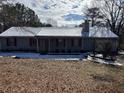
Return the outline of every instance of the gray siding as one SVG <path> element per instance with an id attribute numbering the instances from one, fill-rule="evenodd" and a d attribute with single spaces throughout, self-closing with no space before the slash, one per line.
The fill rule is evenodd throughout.
<path id="1" fill-rule="evenodd" d="M 88 38 L 84 38 L 83 41 L 83 50 L 85 51 L 89 51 L 89 52 L 93 51 L 94 47 L 94 39 Z"/>
<path id="2" fill-rule="evenodd" d="M 95 48 L 95 51 L 101 52 L 102 50 L 101 45 L 103 46 L 107 42 L 109 42 L 110 43 L 112 47 L 111 50 L 112 52 L 116 52 L 118 47 L 118 40 L 116 39 L 108 39 L 90 38 L 73 37 L 40 37 L 39 39 L 38 37 L 39 46 L 38 51 L 42 53 L 46 53 L 44 52 L 51 53 L 72 53 L 89 52 L 93 52 Z M 37 44 L 34 46 L 30 46 L 30 39 L 29 37 L 25 38 L 26 37 L 21 38 L 17 37 L 19 38 L 16 38 L 17 46 L 7 46 L 7 42 L 6 38 L 1 38 L 0 41 L 0 49 L 5 51 L 9 51 L 9 50 L 13 51 L 17 50 L 15 51 L 33 51 L 37 52 Z M 58 45 L 57 47 L 57 43 L 56 39 L 57 40 L 59 41 Z M 73 47 L 72 44 L 72 39 L 73 41 Z M 37 41 L 34 37 L 31 38 L 33 38 Z M 81 42 L 81 44 L 78 43 Z M 94 44 L 95 41 L 95 46 Z M 80 40 L 82 41 L 79 41 Z"/>
<path id="3" fill-rule="evenodd" d="M 16 46 L 7 46 L 7 38 L 2 38 L 0 41 L 1 41 L 1 50 L 6 51 L 30 51 L 31 49 L 31 51 L 35 50 L 36 52 L 36 47 L 34 47 L 30 46 L 29 38 L 16 38 Z M 11 37 L 12 38 L 8 38 L 9 39 L 13 38 Z"/>

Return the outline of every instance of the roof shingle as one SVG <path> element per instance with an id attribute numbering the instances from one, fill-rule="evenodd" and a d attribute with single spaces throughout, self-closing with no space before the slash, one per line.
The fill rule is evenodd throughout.
<path id="1" fill-rule="evenodd" d="M 22 37 L 37 36 L 48 36 L 52 37 L 59 36 L 67 37 L 65 36 L 70 37 L 87 37 L 91 38 L 89 37 L 94 38 L 118 38 L 118 36 L 108 29 L 104 27 L 92 27 L 91 26 L 90 31 L 82 31 L 82 28 L 81 27 L 75 28 L 69 28 L 65 27 L 67 28 L 60 27 L 56 28 L 58 27 L 40 27 L 36 28 L 32 27 L 11 27 L 11 28 L 0 34 L 0 37 L 13 37 L 11 36 Z"/>

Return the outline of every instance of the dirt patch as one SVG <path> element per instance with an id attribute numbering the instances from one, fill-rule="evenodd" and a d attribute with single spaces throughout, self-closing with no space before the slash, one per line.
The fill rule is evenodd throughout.
<path id="1" fill-rule="evenodd" d="M 114 78 L 109 75 L 91 75 L 95 81 L 110 82 L 115 82 L 117 80 L 112 79 Z"/>

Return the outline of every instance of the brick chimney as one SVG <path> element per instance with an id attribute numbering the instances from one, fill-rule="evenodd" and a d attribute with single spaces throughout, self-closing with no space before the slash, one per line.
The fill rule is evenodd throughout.
<path id="1" fill-rule="evenodd" d="M 83 31 L 88 32 L 89 32 L 89 26 L 90 28 L 89 20 L 85 20 L 84 27 L 83 26 Z"/>

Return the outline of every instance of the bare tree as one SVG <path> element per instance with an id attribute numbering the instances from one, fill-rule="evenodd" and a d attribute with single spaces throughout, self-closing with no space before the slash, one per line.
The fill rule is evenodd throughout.
<path id="1" fill-rule="evenodd" d="M 91 22 L 91 25 L 92 27 L 98 24 L 99 22 L 100 24 L 100 20 L 103 19 L 103 15 L 100 13 L 100 9 L 97 7 L 90 7 L 92 8 L 87 8 L 85 13 L 84 13 L 88 18 Z"/>
<path id="2" fill-rule="evenodd" d="M 104 16 L 103 20 L 106 22 L 113 32 L 119 35 L 121 34 L 122 29 L 124 25 L 124 0 L 96 0 L 96 2 L 95 2 L 98 8 L 98 5 L 101 5 L 99 7 L 100 9 L 100 13 Z"/>

